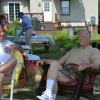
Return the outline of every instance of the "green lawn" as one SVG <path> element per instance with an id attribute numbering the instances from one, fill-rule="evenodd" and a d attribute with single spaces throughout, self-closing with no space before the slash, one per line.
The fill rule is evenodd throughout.
<path id="1" fill-rule="evenodd" d="M 64 55 L 66 51 L 66 50 L 61 48 L 58 46 L 50 46 L 49 50 L 47 51 L 45 51 L 44 47 L 39 45 L 33 45 L 33 54 L 39 55 L 41 59 L 47 58 L 48 59 L 58 59 Z"/>

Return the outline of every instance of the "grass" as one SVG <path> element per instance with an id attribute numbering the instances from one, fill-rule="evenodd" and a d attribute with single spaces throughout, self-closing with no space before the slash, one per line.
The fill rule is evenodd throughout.
<path id="1" fill-rule="evenodd" d="M 33 45 L 33 54 L 39 55 L 41 59 L 45 59 L 43 58 L 50 59 L 58 59 L 65 54 L 66 50 L 61 48 L 58 46 L 50 46 L 49 50 L 47 51 L 46 52 L 44 46 L 37 45 Z"/>

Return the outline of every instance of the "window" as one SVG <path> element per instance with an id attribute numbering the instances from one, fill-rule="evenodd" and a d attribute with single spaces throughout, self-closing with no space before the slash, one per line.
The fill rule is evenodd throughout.
<path id="1" fill-rule="evenodd" d="M 61 0 L 61 14 L 65 14 L 63 15 L 69 14 L 69 10 L 70 6 L 69 4 L 69 0 Z"/>
<path id="2" fill-rule="evenodd" d="M 46 1 L 44 4 L 44 11 L 50 11 L 50 6 L 49 2 Z"/>
<path id="3" fill-rule="evenodd" d="M 11 22 L 17 18 L 18 18 L 18 12 L 20 12 L 20 3 L 9 3 L 9 21 Z"/>

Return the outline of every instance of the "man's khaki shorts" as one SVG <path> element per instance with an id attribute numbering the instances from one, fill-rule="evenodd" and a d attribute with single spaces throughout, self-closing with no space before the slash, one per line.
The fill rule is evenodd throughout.
<path id="1" fill-rule="evenodd" d="M 78 77 L 78 73 L 74 68 L 73 70 L 73 65 L 69 64 L 65 64 L 67 65 L 64 65 L 62 70 L 59 71 L 68 77 L 72 79 L 77 79 Z"/>

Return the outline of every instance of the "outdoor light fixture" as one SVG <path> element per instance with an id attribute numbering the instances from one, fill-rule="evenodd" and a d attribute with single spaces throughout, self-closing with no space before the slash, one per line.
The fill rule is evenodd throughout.
<path id="1" fill-rule="evenodd" d="M 38 4 L 38 7 L 42 6 L 41 5 L 40 1 Z"/>

